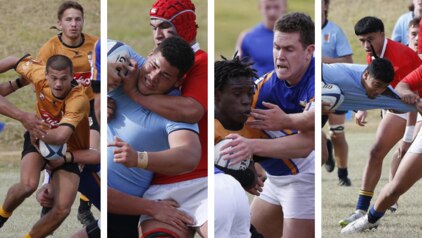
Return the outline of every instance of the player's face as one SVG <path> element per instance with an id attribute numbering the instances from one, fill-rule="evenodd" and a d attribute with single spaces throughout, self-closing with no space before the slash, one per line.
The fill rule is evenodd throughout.
<path id="1" fill-rule="evenodd" d="M 282 80 L 286 80 L 289 84 L 294 85 L 298 83 L 303 75 L 306 71 L 309 64 L 313 56 L 314 49 L 314 45 L 310 45 L 304 48 L 302 44 L 299 40 L 301 35 L 298 32 L 290 33 L 275 31 L 274 35 L 273 50 L 274 64 L 276 73 L 278 78 Z"/>
<path id="2" fill-rule="evenodd" d="M 151 19 L 150 22 L 151 28 L 152 28 L 155 45 L 158 46 L 164 39 L 177 35 L 177 32 L 175 28 L 170 22 L 157 19 Z"/>
<path id="3" fill-rule="evenodd" d="M 64 99 L 67 95 L 71 89 L 71 82 L 73 78 L 72 74 L 70 73 L 70 69 L 68 68 L 64 70 L 57 70 L 50 68 L 49 68 L 47 73 L 46 71 L 46 77 L 48 84 L 52 91 L 53 96 L 60 99 Z"/>
<path id="4" fill-rule="evenodd" d="M 261 14 L 264 18 L 264 21 L 268 22 L 269 26 L 274 26 L 275 22 L 279 18 L 285 13 L 287 9 L 287 5 L 285 1 L 286 0 L 260 0 L 260 4 L 259 7 Z"/>
<path id="5" fill-rule="evenodd" d="M 62 18 L 58 21 L 58 23 L 63 32 L 64 37 L 66 37 L 73 40 L 78 38 L 81 37 L 82 29 L 83 29 L 84 19 L 81 11 L 78 10 L 73 8 L 69 8 L 63 12 Z"/>
<path id="6" fill-rule="evenodd" d="M 144 95 L 163 94 L 167 93 L 170 89 L 179 87 L 181 83 L 181 79 L 178 78 L 179 70 L 173 66 L 162 56 L 161 52 L 150 55 L 145 63 L 142 67 L 138 77 L 138 90 Z"/>
<path id="7" fill-rule="evenodd" d="M 321 16 L 322 24 L 324 24 L 326 20 L 326 17 L 325 12 L 329 11 L 328 10 L 328 6 L 325 4 L 325 0 L 324 0 L 322 1 L 321 2 Z"/>
<path id="8" fill-rule="evenodd" d="M 419 31 L 419 26 L 412 26 L 409 28 L 408 35 L 409 43 L 409 47 L 416 52 L 417 52 L 418 41 Z"/>
<path id="9" fill-rule="evenodd" d="M 383 93 L 387 88 L 389 84 L 384 82 L 380 80 L 378 80 L 369 75 L 367 71 L 364 72 L 363 77 L 362 83 L 366 91 L 368 98 L 373 99 L 374 99 Z"/>
<path id="10" fill-rule="evenodd" d="M 244 77 L 240 77 L 236 78 L 232 78 L 226 83 L 222 89 L 216 91 L 215 100 L 215 104 L 216 110 L 218 114 L 219 119 L 224 121 L 223 124 L 228 125 L 232 124 L 236 125 L 239 124 L 243 125 L 246 121 L 250 113 L 252 103 L 255 90 L 255 86 L 252 79 Z"/>
<path id="11" fill-rule="evenodd" d="M 412 1 L 414 5 L 414 12 L 417 13 L 421 14 L 422 10 L 422 1 L 420 0 L 414 0 Z"/>
<path id="12" fill-rule="evenodd" d="M 384 43 L 385 36 L 384 32 L 375 32 L 366 34 L 363 35 L 359 35 L 358 38 L 360 42 L 366 53 L 367 53 L 372 56 L 373 56 L 371 49 L 370 44 L 372 44 L 378 56 L 381 54 Z"/>

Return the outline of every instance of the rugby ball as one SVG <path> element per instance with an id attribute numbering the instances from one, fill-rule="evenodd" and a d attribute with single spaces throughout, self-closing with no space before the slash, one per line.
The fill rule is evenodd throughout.
<path id="1" fill-rule="evenodd" d="M 329 103 L 329 107 L 328 110 L 330 111 L 334 111 L 341 105 L 344 100 L 344 96 L 342 91 L 341 90 L 337 85 L 333 84 L 323 84 L 321 93 L 322 95 L 321 100 L 324 102 Z"/>
<path id="2" fill-rule="evenodd" d="M 124 64 L 129 65 L 130 61 L 130 54 L 129 47 L 123 43 L 118 41 L 108 40 L 107 43 L 107 59 L 108 63 L 120 63 Z M 121 72 L 124 76 L 128 74 L 128 70 L 122 71 L 124 69 L 117 67 L 113 70 L 115 70 L 119 76 Z"/>
<path id="3" fill-rule="evenodd" d="M 215 165 L 218 165 L 224 168 L 226 168 L 234 170 L 246 170 L 248 167 L 250 163 L 250 159 L 242 161 L 233 165 L 230 165 L 230 161 L 232 160 L 224 160 L 225 156 L 220 156 L 220 151 L 222 147 L 231 141 L 231 139 L 224 139 L 216 144 L 214 148 L 214 151 Z"/>
<path id="4" fill-rule="evenodd" d="M 63 158 L 66 154 L 67 149 L 67 145 L 66 143 L 62 145 L 56 145 L 48 144 L 40 140 L 39 143 L 39 150 L 42 156 L 43 157 L 48 160 L 52 160 L 63 159 Z"/>

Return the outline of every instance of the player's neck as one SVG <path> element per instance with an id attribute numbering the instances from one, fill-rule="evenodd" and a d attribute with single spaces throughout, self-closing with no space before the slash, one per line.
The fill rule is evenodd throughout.
<path id="1" fill-rule="evenodd" d="M 65 45 L 73 47 L 81 45 L 81 44 L 83 40 L 83 38 L 81 34 L 78 38 L 71 39 L 73 38 L 69 38 L 64 35 L 62 35 L 61 38 L 62 41 Z"/>

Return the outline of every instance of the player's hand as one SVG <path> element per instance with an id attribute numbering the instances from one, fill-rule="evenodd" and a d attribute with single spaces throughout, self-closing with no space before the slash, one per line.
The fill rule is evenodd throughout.
<path id="1" fill-rule="evenodd" d="M 190 216 L 183 212 L 177 209 L 180 206 L 173 200 L 162 200 L 160 201 L 156 201 L 151 208 L 152 211 L 151 214 L 152 217 L 157 220 L 178 228 L 178 229 L 183 230 L 188 229 L 187 225 L 192 225 L 194 222 Z"/>
<path id="2" fill-rule="evenodd" d="M 33 136 L 35 140 L 40 139 L 42 139 L 46 134 L 46 132 L 44 128 L 50 128 L 49 124 L 48 124 L 41 119 L 39 117 L 32 113 L 24 112 L 21 117 L 20 120 L 25 129 L 29 132 L 31 136 Z"/>
<path id="3" fill-rule="evenodd" d="M 356 124 L 358 124 L 360 126 L 366 126 L 364 125 L 368 122 L 366 121 L 367 115 L 367 111 L 357 111 L 359 112 L 355 113 L 355 120 Z"/>
<path id="4" fill-rule="evenodd" d="M 401 141 L 401 142 L 398 148 L 398 158 L 402 159 L 408 150 L 412 143 L 411 142 L 407 142 Z"/>
<path id="5" fill-rule="evenodd" d="M 409 91 L 408 93 L 402 94 L 400 96 L 402 101 L 408 104 L 414 104 L 418 102 L 420 98 L 419 99 L 419 95 L 413 92 Z"/>
<path id="6" fill-rule="evenodd" d="M 288 115 L 281 109 L 278 105 L 266 102 L 263 102 L 263 106 L 264 106 L 269 109 L 252 109 L 251 114 L 251 116 L 255 119 L 251 121 L 247 121 L 246 124 L 251 126 L 252 128 L 256 128 L 262 130 L 279 130 L 284 129 L 283 126 L 283 122 Z"/>
<path id="7" fill-rule="evenodd" d="M 115 110 L 116 110 L 116 106 L 115 102 L 112 98 L 108 97 L 107 98 L 107 119 L 108 121 L 114 118 Z"/>
<path id="8" fill-rule="evenodd" d="M 115 148 L 113 152 L 114 156 L 114 162 L 123 164 L 127 167 L 137 167 L 138 164 L 137 153 L 128 143 L 124 141 L 117 137 L 114 138 L 114 142 L 108 144 L 109 147 L 114 146 Z"/>
<path id="9" fill-rule="evenodd" d="M 123 87 L 126 94 L 130 96 L 128 97 L 132 97 L 133 94 L 138 92 L 137 86 L 138 78 L 137 80 L 138 72 L 138 66 L 136 61 L 132 59 L 130 59 L 130 64 L 124 66 L 128 73 L 127 74 L 122 76 Z"/>
<path id="10" fill-rule="evenodd" d="M 221 146 L 220 154 L 221 156 L 225 155 L 224 161 L 225 160 L 231 160 L 230 165 L 233 165 L 238 163 L 242 161 L 243 160 L 251 159 L 253 154 L 251 143 L 251 140 L 243 137 L 237 134 L 230 134 L 224 138 L 228 139 L 232 139 L 232 141 L 231 141 L 222 147 Z"/>
<path id="11" fill-rule="evenodd" d="M 113 62 L 115 63 L 108 62 L 107 65 L 107 82 L 108 90 L 111 90 L 120 86 L 122 80 L 121 73 L 120 73 L 124 68 L 124 64 L 120 62 Z"/>
<path id="12" fill-rule="evenodd" d="M 36 195 L 36 199 L 41 206 L 46 207 L 52 207 L 54 202 L 53 189 L 52 185 L 50 184 L 44 184 L 42 187 L 37 190 Z"/>

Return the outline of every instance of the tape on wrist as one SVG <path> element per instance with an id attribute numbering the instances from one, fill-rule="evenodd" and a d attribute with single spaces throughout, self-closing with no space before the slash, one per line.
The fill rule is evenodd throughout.
<path id="1" fill-rule="evenodd" d="M 404 142 L 411 143 L 413 140 L 413 136 L 415 128 L 415 126 L 407 126 L 405 130 L 405 131 L 404 135 L 402 139 Z"/>
<path id="2" fill-rule="evenodd" d="M 137 167 L 139 168 L 146 169 L 148 165 L 148 153 L 144 151 L 145 152 L 138 152 L 137 155 L 138 153 L 138 157 L 137 161 L 138 159 Z"/>

